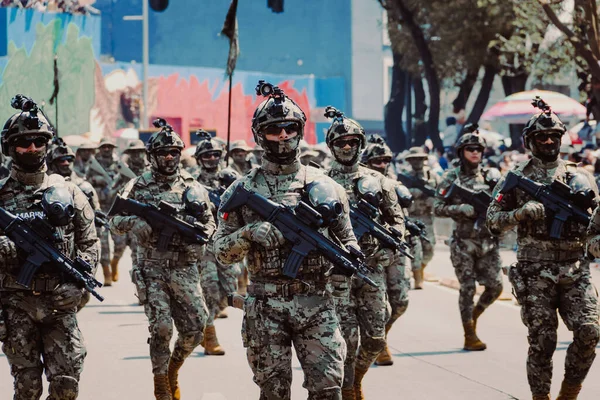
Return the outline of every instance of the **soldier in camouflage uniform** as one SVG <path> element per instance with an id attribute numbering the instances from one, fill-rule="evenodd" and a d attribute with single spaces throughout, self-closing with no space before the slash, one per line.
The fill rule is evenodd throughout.
<path id="1" fill-rule="evenodd" d="M 3 234 L 0 238 L 0 287 L 1 315 L 5 318 L 6 330 L 0 339 L 14 379 L 14 400 L 40 400 L 43 391 L 42 376 L 44 371 L 49 383 L 47 400 L 70 400 L 78 398 L 79 383 L 86 351 L 76 317 L 76 311 L 83 293 L 78 286 L 65 280 L 65 276 L 50 265 L 40 268 L 34 276 L 30 290 L 16 283 L 16 278 L 24 263 L 23 256 L 12 241 Z M 28 99 L 26 108 L 22 96 L 14 105 L 29 110 L 14 114 L 6 123 L 2 131 L 1 144 L 3 154 L 11 156 L 13 160 L 10 176 L 0 181 L 0 207 L 27 220 L 38 215 L 54 226 L 63 240 L 56 245 L 71 259 L 79 256 L 95 267 L 99 246 L 94 227 L 94 213 L 85 195 L 73 183 L 67 182 L 59 174 L 48 175 L 45 160 L 49 142 L 53 135 L 53 129 L 47 120 Z M 66 221 L 57 221 L 49 217 L 44 210 L 44 197 L 62 192 L 64 204 L 73 207 L 74 215 Z"/>
<path id="2" fill-rule="evenodd" d="M 85 178 L 87 173 L 88 162 L 95 153 L 97 148 L 97 146 L 90 142 L 86 141 L 79 147 L 77 149 L 75 153 L 74 170 L 77 175 L 82 178 Z"/>
<path id="3" fill-rule="evenodd" d="M 261 400 L 290 400 L 292 375 L 291 362 L 293 344 L 305 375 L 304 384 L 311 400 L 341 399 L 341 388 L 346 347 L 334 308 L 331 282 L 332 264 L 319 255 L 312 253 L 305 258 L 295 279 L 285 276 L 282 270 L 292 246 L 273 225 L 262 220 L 245 206 L 229 214 L 220 214 L 218 228 L 214 243 L 216 256 L 224 264 L 233 264 L 248 256 L 249 283 L 242 329 L 242 336 L 249 364 L 254 374 L 254 380 L 261 390 Z M 252 128 L 256 142 L 266 150 L 261 166 L 234 182 L 222 196 L 222 203 L 227 202 L 235 187 L 241 185 L 276 202 L 295 207 L 311 183 L 326 186 L 340 201 L 343 211 L 321 231 L 330 238 L 333 234 L 343 244 L 357 246 L 348 215 L 348 203 L 344 190 L 318 169 L 301 165 L 298 159 L 298 146 L 303 134 L 306 117 L 300 107 L 276 87 L 269 98 L 260 104 L 254 114 Z"/>
<path id="4" fill-rule="evenodd" d="M 391 315 L 385 327 L 386 337 L 386 346 L 376 359 L 375 364 L 381 366 L 393 365 L 393 360 L 387 345 L 387 336 L 394 322 L 406 312 L 409 302 L 408 294 L 410 287 L 410 281 L 406 269 L 406 258 L 398 252 L 394 256 L 393 262 L 385 269 L 387 294 L 389 302 L 391 306 Z M 377 138 L 373 137 L 379 135 L 371 135 L 368 141 L 369 142 L 362 156 L 362 161 L 370 168 L 385 175 L 389 178 L 393 180 L 399 203 L 403 210 L 405 215 L 413 200 L 412 196 L 407 188 L 396 180 L 395 174 L 391 171 L 390 164 L 392 157 L 392 151 L 381 137 Z M 421 241 L 418 237 L 413 239 Z"/>
<path id="5" fill-rule="evenodd" d="M 473 206 L 465 203 L 457 197 L 446 200 L 443 196 L 453 183 L 472 190 L 491 193 L 499 175 L 498 171 L 494 169 L 489 170 L 480 168 L 486 143 L 477 130 L 463 134 L 457 143 L 456 150 L 460 162 L 458 167 L 446 171 L 438 188 L 434 202 L 435 216 L 452 218 L 455 222 L 455 228 L 450 239 L 450 256 L 460 286 L 459 293 L 459 308 L 464 330 L 464 349 L 470 351 L 486 350 L 486 346 L 476 335 L 476 325 L 479 317 L 500 295 L 502 290 L 501 264 L 498 238 L 493 236 L 483 223 L 476 223 L 477 215 Z M 477 282 L 486 287 L 476 306 L 473 305 Z"/>
<path id="6" fill-rule="evenodd" d="M 106 215 L 101 212 L 97 194 L 91 184 L 76 174 L 74 170 L 74 164 L 75 154 L 70 147 L 65 144 L 63 140 L 59 138 L 55 138 L 50 147 L 46 160 L 49 173 L 63 176 L 66 181 L 71 182 L 78 186 L 88 199 L 90 205 L 94 211 L 96 216 L 95 221 L 96 232 L 98 237 L 105 228 L 101 223 L 106 223 L 107 219 Z M 82 309 L 90 300 L 90 293 L 85 291 L 83 295 L 81 303 L 78 307 L 78 311 Z"/>
<path id="7" fill-rule="evenodd" d="M 244 175 L 252 169 L 252 165 L 249 159 L 249 153 L 252 149 L 247 144 L 245 140 L 236 140 L 231 144 L 230 153 L 230 157 L 233 162 L 229 164 L 231 168 L 239 174 Z"/>
<path id="8" fill-rule="evenodd" d="M 521 307 L 521 318 L 528 330 L 529 351 L 527 361 L 527 376 L 534 400 L 549 400 L 553 367 L 552 357 L 557 345 L 558 310 L 567 328 L 573 332 L 573 343 L 567 348 L 564 379 L 558 399 L 576 399 L 582 384 L 595 358 L 595 351 L 600 335 L 597 292 L 591 281 L 588 259 L 585 255 L 586 226 L 568 219 L 563 226 L 560 239 L 550 238 L 549 229 L 553 216 L 548 214 L 544 206 L 519 190 L 502 195 L 497 192 L 504 182 L 504 177 L 495 188 L 493 201 L 488 210 L 487 223 L 492 232 L 499 234 L 517 226 L 517 264 L 509 270 L 509 276 L 516 297 Z M 571 186 L 572 191 L 590 196 L 589 206 L 594 207 L 597 202 L 598 190 L 593 178 L 589 173 L 575 164 L 558 158 L 562 135 L 567 131 L 557 115 L 548 110 L 531 117 L 523 132 L 524 145 L 532 152 L 532 159 L 515 165 L 513 172 L 547 185 L 556 180 Z M 598 230 L 594 229 L 592 233 L 598 236 Z"/>
<path id="9" fill-rule="evenodd" d="M 370 278 L 380 286 L 373 287 L 360 280 L 351 280 L 345 276 L 335 275 L 340 279 L 336 286 L 340 293 L 349 292 L 338 297 L 336 306 L 347 347 L 343 392 L 343 400 L 363 399 L 362 380 L 370 366 L 385 347 L 386 325 L 390 317 L 390 305 L 387 294 L 387 268 L 397 268 L 393 261 L 398 258 L 393 250 L 382 248 L 374 237 L 366 233 L 361 239 L 359 245 L 367 257 L 367 263 L 371 270 Z M 395 227 L 398 231 L 404 232 L 404 216 L 395 191 L 395 183 L 378 172 L 359 165 L 360 155 L 365 146 L 365 130 L 355 121 L 346 117 L 340 112 L 328 106 L 326 115 L 335 116 L 327 132 L 326 141 L 333 154 L 334 160 L 328 175 L 345 188 L 350 204 L 356 205 L 362 197 L 362 186 L 370 185 L 368 190 L 377 196 L 376 206 L 382 214 L 379 222 Z"/>
<path id="10" fill-rule="evenodd" d="M 118 173 L 118 161 L 114 153 L 116 145 L 107 139 L 103 139 L 98 146 L 98 153 L 90 159 L 86 173 L 86 180 L 90 182 L 98 195 L 101 209 L 104 213 L 108 213 L 114 199 L 110 190 Z M 108 230 L 104 230 L 100 236 L 101 248 L 100 262 L 103 270 L 104 278 L 104 286 L 112 286 L 112 273 L 110 267 L 111 258 L 110 255 L 109 234 Z M 123 241 L 125 239 L 117 235 L 113 235 L 113 242 Z"/>
<path id="11" fill-rule="evenodd" d="M 226 268 L 220 265 L 215 256 L 212 243 L 208 244 L 206 251 L 199 264 L 202 288 L 209 312 L 202 345 L 205 349 L 205 355 L 224 355 L 225 351 L 221 347 L 217 338 L 214 320 L 227 306 L 227 295 L 235 293 L 237 289 L 237 282 L 238 276 L 241 272 L 239 268 Z M 229 168 L 222 170 L 220 165 L 223 154 L 222 146 L 207 134 L 197 133 L 202 139 L 197 145 L 194 157 L 201 168 L 197 180 L 209 190 L 218 191 L 222 186 L 223 175 L 228 173 L 235 174 L 234 180 L 240 176 Z M 215 219 L 218 210 L 211 201 L 211 210 Z"/>
<path id="12" fill-rule="evenodd" d="M 187 244 L 177 233 L 168 245 L 168 251 L 158 251 L 157 246 L 159 232 L 154 232 L 146 219 L 136 216 L 124 216 L 118 215 L 113 217 L 110 223 L 111 230 L 119 234 L 133 233 L 138 244 L 137 255 L 138 261 L 136 270 L 132 271 L 132 277 L 150 324 L 150 354 L 154 379 L 154 393 L 157 400 L 181 399 L 178 383 L 178 372 L 185 360 L 201 342 L 207 317 L 207 311 L 199 280 L 197 261 L 202 255 L 203 245 Z M 162 129 L 151 136 L 147 144 L 148 156 L 152 169 L 126 184 L 120 195 L 144 203 L 156 205 L 163 200 L 179 208 L 179 218 L 195 218 L 205 226 L 205 235 L 210 236 L 215 230 L 214 220 L 208 208 L 209 199 L 207 191 L 186 172 L 179 169 L 179 162 L 184 144 L 181 139 L 163 119 L 154 122 Z M 204 211 L 191 216 L 186 200 L 192 195 Z M 173 322 L 179 334 L 172 353 L 169 344 L 173 334 Z"/>
<path id="13" fill-rule="evenodd" d="M 140 177 L 145 172 L 150 170 L 146 157 L 146 148 L 142 140 L 137 139 L 131 141 L 123 152 L 127 162 L 123 160 L 118 163 L 117 168 L 119 171 L 111 188 L 109 197 L 114 199 L 115 195 L 119 191 L 131 180 L 133 175 Z M 116 281 L 119 279 L 118 268 L 118 264 L 124 253 L 127 246 L 131 248 L 132 265 L 132 269 L 135 269 L 137 261 L 136 255 L 137 253 L 137 247 L 134 235 L 129 234 L 125 235 L 113 235 L 114 246 L 113 251 L 113 255 L 110 264 L 112 281 Z"/>
<path id="14" fill-rule="evenodd" d="M 414 260 L 412 260 L 412 269 L 415 282 L 415 289 L 422 289 L 424 270 L 427 265 L 432 259 L 436 242 L 434 228 L 433 198 L 428 196 L 420 190 L 416 188 L 409 188 L 414 200 L 412 205 L 409 210 L 409 215 L 425 223 L 428 237 L 430 242 L 420 239 L 414 249 Z M 435 174 L 425 163 L 428 156 L 420 147 L 409 148 L 409 152 L 405 159 L 411 167 L 411 168 L 405 172 L 409 175 L 425 180 L 431 187 L 436 188 L 438 180 Z"/>

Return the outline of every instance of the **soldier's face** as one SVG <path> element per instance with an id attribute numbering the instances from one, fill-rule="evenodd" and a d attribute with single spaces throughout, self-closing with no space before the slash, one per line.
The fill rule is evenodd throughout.
<path id="1" fill-rule="evenodd" d="M 114 147 L 110 146 L 101 146 L 99 149 L 100 155 L 104 158 L 108 158 L 112 156 Z"/>
<path id="2" fill-rule="evenodd" d="M 243 150 L 233 150 L 231 154 L 231 156 L 233 160 L 236 164 L 243 164 L 246 162 L 247 158 L 247 152 Z"/>
<path id="3" fill-rule="evenodd" d="M 180 162 L 181 156 L 181 149 L 174 147 L 169 147 L 165 148 L 160 148 L 154 152 L 154 156 L 156 160 L 157 167 L 159 172 L 165 175 L 173 175 L 177 170 Z"/>
<path id="4" fill-rule="evenodd" d="M 200 165 L 205 168 L 211 170 L 217 168 L 221 159 L 222 153 L 221 151 L 216 150 L 207 152 L 201 154 L 199 158 Z"/>
<path id="5" fill-rule="evenodd" d="M 29 136 L 23 136 L 16 139 L 11 142 L 11 146 L 14 146 L 14 159 L 15 163 L 25 170 L 28 171 L 35 171 L 39 169 L 45 161 L 47 150 L 48 139 L 42 136 L 34 135 Z"/>
<path id="6" fill-rule="evenodd" d="M 423 158 L 407 158 L 408 163 L 410 164 L 414 171 L 415 170 L 422 170 L 424 166 L 425 159 Z"/>
<path id="7" fill-rule="evenodd" d="M 59 174 L 66 177 L 71 175 L 72 171 L 73 162 L 73 158 L 71 157 L 62 157 L 54 161 L 54 170 Z"/>
<path id="8" fill-rule="evenodd" d="M 134 165 L 141 165 L 145 164 L 146 155 L 146 151 L 144 150 L 136 150 L 134 151 L 129 151 L 128 155 L 129 159 L 129 162 Z"/>
<path id="9" fill-rule="evenodd" d="M 388 157 L 384 157 L 380 158 L 375 158 L 368 161 L 369 166 L 373 169 L 379 172 L 383 173 L 386 169 L 391 161 L 392 160 Z"/>
<path id="10" fill-rule="evenodd" d="M 91 149 L 80 149 L 82 150 L 78 150 L 77 153 L 80 159 L 85 162 L 89 161 L 89 160 L 94 153 L 95 151 Z"/>
<path id="11" fill-rule="evenodd" d="M 472 165 L 477 165 L 482 162 L 483 151 L 483 147 L 479 146 L 466 146 L 463 151 L 464 159 L 469 163 Z"/>
<path id="12" fill-rule="evenodd" d="M 557 132 L 540 132 L 535 134 L 531 143 L 531 148 L 533 155 L 544 161 L 553 161 L 557 159 L 559 155 L 561 142 L 561 134 Z"/>
<path id="13" fill-rule="evenodd" d="M 358 158 L 357 156 L 360 149 L 361 140 L 359 136 L 355 135 L 347 135 L 339 138 L 333 141 L 333 153 L 336 160 L 340 163 L 345 165 L 349 165 L 354 163 Z"/>

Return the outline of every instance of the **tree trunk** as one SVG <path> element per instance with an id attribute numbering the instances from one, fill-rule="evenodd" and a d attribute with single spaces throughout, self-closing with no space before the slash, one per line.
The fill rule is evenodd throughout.
<path id="1" fill-rule="evenodd" d="M 526 83 L 528 78 L 528 72 L 523 71 L 513 76 L 503 76 L 502 79 L 503 88 L 506 96 L 525 90 Z M 510 124 L 509 126 L 511 139 L 512 143 L 510 148 L 514 150 L 518 150 L 523 148 L 522 137 L 522 132 L 526 124 Z"/>
<path id="2" fill-rule="evenodd" d="M 385 107 L 384 113 L 386 138 L 387 143 L 393 152 L 398 152 L 407 148 L 406 142 L 406 138 L 402 123 L 402 117 L 405 104 L 405 89 L 407 72 L 400 67 L 400 63 L 402 56 L 398 54 L 393 54 L 394 65 L 392 71 L 392 80 L 389 100 Z"/>
<path id="3" fill-rule="evenodd" d="M 421 146 L 426 142 L 428 130 L 425 119 L 425 115 L 428 107 L 427 107 L 425 94 L 422 77 L 412 78 L 415 100 L 414 123 L 412 145 L 417 146 Z"/>
<path id="4" fill-rule="evenodd" d="M 484 68 L 484 75 L 481 83 L 481 87 L 476 100 L 469 116 L 466 123 L 478 123 L 480 118 L 484 111 L 487 105 L 492 88 L 495 77 L 498 71 L 494 65 L 486 64 Z"/>
<path id="5" fill-rule="evenodd" d="M 479 68 L 467 71 L 466 75 L 459 87 L 459 92 L 452 104 L 453 104 L 453 112 L 456 114 L 462 110 L 466 108 L 466 105 L 473 88 L 477 80 Z"/>

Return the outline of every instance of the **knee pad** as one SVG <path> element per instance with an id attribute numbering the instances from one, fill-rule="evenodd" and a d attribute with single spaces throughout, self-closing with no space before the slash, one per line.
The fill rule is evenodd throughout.
<path id="1" fill-rule="evenodd" d="M 595 348 L 595 347 L 598 342 L 600 338 L 600 326 L 597 324 L 585 324 L 580 327 L 574 331 L 574 338 L 582 342 L 587 343 L 591 346 Z"/>
<path id="2" fill-rule="evenodd" d="M 49 383 L 49 400 L 75 400 L 78 395 L 78 380 L 73 377 L 67 376 L 55 376 Z"/>
<path id="3" fill-rule="evenodd" d="M 547 358 L 551 358 L 556 348 L 557 344 L 557 332 L 553 329 L 542 329 L 534 336 L 535 343 L 537 343 L 537 346 L 541 351 Z"/>
<path id="4" fill-rule="evenodd" d="M 171 321 L 160 321 L 150 327 L 151 341 L 160 340 L 169 343 L 171 339 L 173 332 L 173 327 Z"/>
<path id="5" fill-rule="evenodd" d="M 43 392 L 42 377 L 43 372 L 41 368 L 29 368 L 22 370 L 16 374 L 14 383 L 15 395 L 15 399 L 26 398 L 41 398 Z"/>

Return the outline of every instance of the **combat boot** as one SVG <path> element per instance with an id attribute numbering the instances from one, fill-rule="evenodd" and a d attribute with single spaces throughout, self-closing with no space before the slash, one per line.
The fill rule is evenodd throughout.
<path id="1" fill-rule="evenodd" d="M 342 400 L 356 400 L 354 389 L 353 385 L 352 387 L 348 388 L 342 388 Z"/>
<path id="2" fill-rule="evenodd" d="M 168 366 L 168 381 L 173 400 L 180 400 L 180 389 L 178 383 L 178 373 L 184 362 L 185 361 L 174 361 L 173 358 L 170 358 Z"/>
<path id="3" fill-rule="evenodd" d="M 577 400 L 578 395 L 582 388 L 582 384 L 572 384 L 564 380 L 563 380 L 559 394 L 556 400 Z"/>
<path id="4" fill-rule="evenodd" d="M 423 269 L 418 269 L 420 270 L 415 270 L 413 271 L 414 283 L 414 288 L 415 290 L 419 290 L 423 289 Z"/>
<path id="5" fill-rule="evenodd" d="M 104 278 L 104 282 L 103 286 L 107 287 L 108 286 L 112 286 L 112 275 L 110 269 L 111 268 L 107 265 L 102 265 L 103 272 Z"/>
<path id="6" fill-rule="evenodd" d="M 173 400 L 169 384 L 168 376 L 161 374 L 159 375 L 154 375 L 154 394 L 156 400 Z"/>
<path id="7" fill-rule="evenodd" d="M 113 282 L 117 282 L 119 278 L 118 268 L 118 264 L 120 260 L 120 258 L 118 258 L 114 257 L 111 261 L 110 263 L 110 267 L 112 272 L 112 280 Z"/>
<path id="8" fill-rule="evenodd" d="M 533 395 L 533 400 L 551 400 L 551 398 L 549 394 L 546 394 L 542 395 Z"/>
<path id="9" fill-rule="evenodd" d="M 485 308 L 481 306 L 479 304 L 475 306 L 473 311 L 472 314 L 473 324 L 473 328 L 476 332 L 477 322 L 478 319 L 485 310 Z"/>
<path id="10" fill-rule="evenodd" d="M 486 344 L 481 341 L 477 336 L 476 332 L 474 328 L 473 320 L 471 320 L 463 324 L 465 341 L 464 346 L 464 350 L 471 351 L 479 351 L 484 350 L 487 348 Z"/>
<path id="11" fill-rule="evenodd" d="M 217 315 L 217 318 L 222 319 L 228 318 L 228 315 L 226 310 L 224 310 L 220 311 Z"/>
<path id="12" fill-rule="evenodd" d="M 386 342 L 385 347 L 380 353 L 377 358 L 375 362 L 375 365 L 380 366 L 388 366 L 393 365 L 393 360 L 387 344 L 387 339 L 388 333 L 391 328 L 391 325 L 387 324 L 386 323 L 385 334 Z"/>
<path id="13" fill-rule="evenodd" d="M 204 355 L 224 355 L 225 352 L 220 345 L 217 338 L 216 334 L 216 330 L 214 325 L 206 326 L 204 332 L 204 342 L 203 346 L 205 349 Z"/>
<path id="14" fill-rule="evenodd" d="M 355 400 L 363 400 L 365 399 L 364 394 L 362 390 L 362 381 L 364 377 L 368 370 L 368 368 L 363 369 L 361 368 L 356 367 L 355 370 L 354 382 L 354 386 Z"/>

